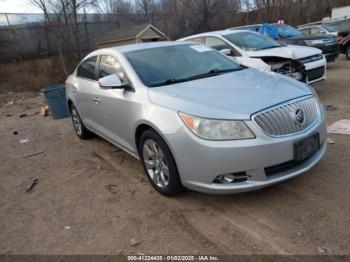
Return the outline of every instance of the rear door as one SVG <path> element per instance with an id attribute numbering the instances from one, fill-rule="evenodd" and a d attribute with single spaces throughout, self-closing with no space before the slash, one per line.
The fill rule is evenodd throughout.
<path id="1" fill-rule="evenodd" d="M 306 35 L 310 35 L 311 33 L 311 29 L 309 28 L 306 28 L 299 30 L 303 32 L 301 33 L 304 33 Z"/>

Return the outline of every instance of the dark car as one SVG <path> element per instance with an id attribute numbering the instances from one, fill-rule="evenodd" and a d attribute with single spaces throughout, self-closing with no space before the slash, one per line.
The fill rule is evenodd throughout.
<path id="1" fill-rule="evenodd" d="M 313 25 L 307 25 L 299 26 L 298 30 L 302 32 L 303 34 L 308 35 L 323 34 L 327 34 L 336 36 L 336 39 L 338 43 L 344 38 L 349 35 L 350 31 L 350 30 L 343 30 L 341 31 L 336 29 L 332 26 L 327 24 L 315 24 Z"/>
<path id="2" fill-rule="evenodd" d="M 344 37 L 339 41 L 339 44 L 340 52 L 346 55 L 347 59 L 350 60 L 350 34 L 346 34 L 348 35 Z"/>
<path id="3" fill-rule="evenodd" d="M 319 35 L 305 35 L 293 27 L 286 24 L 265 24 L 261 25 L 251 25 L 242 27 L 230 28 L 230 30 L 235 29 L 246 29 L 266 34 L 273 38 L 277 39 L 278 41 L 288 45 L 298 45 L 314 47 L 322 50 L 326 58 L 327 62 L 333 62 L 339 55 L 339 48 L 335 36 L 323 34 Z M 268 27 L 268 30 L 264 30 L 264 27 Z"/>
<path id="4" fill-rule="evenodd" d="M 301 32 L 294 28 L 286 24 L 273 24 L 278 30 L 278 40 L 286 44 L 296 45 L 300 45 L 309 46 L 321 49 L 327 60 L 327 62 L 334 62 L 337 57 L 338 57 L 339 53 L 339 49 L 338 45 L 336 41 L 336 37 L 332 35 L 321 34 L 317 35 L 305 35 Z"/>

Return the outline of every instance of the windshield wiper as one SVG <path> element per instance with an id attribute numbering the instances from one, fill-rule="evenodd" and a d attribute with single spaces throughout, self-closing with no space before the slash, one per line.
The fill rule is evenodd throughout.
<path id="1" fill-rule="evenodd" d="M 197 75 L 192 76 L 184 79 L 186 81 L 188 81 L 202 78 L 214 76 L 226 73 L 237 71 L 242 69 L 243 68 L 228 69 L 222 70 L 215 68 L 217 69 L 213 69 L 205 73 Z"/>
<path id="2" fill-rule="evenodd" d="M 230 72 L 239 71 L 237 70 L 241 70 L 244 68 L 238 68 L 234 69 L 227 69 L 223 70 L 217 69 L 213 69 L 205 73 L 188 77 L 179 79 L 173 79 L 175 78 L 168 79 L 164 81 L 150 85 L 150 87 L 157 87 L 161 86 L 174 84 L 199 79 L 218 75 Z"/>
<path id="3" fill-rule="evenodd" d="M 174 78 L 170 79 L 160 82 L 149 85 L 149 87 L 157 87 L 161 86 L 174 84 L 182 82 L 185 82 L 181 79 L 172 79 Z"/>

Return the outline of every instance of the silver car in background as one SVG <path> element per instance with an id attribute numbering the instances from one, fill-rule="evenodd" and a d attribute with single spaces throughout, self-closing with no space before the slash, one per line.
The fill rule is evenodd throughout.
<path id="1" fill-rule="evenodd" d="M 260 70 L 242 67 L 229 58 L 212 49 L 189 42 L 163 42 L 129 45 L 98 50 L 86 56 L 66 82 L 67 101 L 71 111 L 74 128 L 81 139 L 91 138 L 92 133 L 99 135 L 142 161 L 145 172 L 154 188 L 163 195 L 175 195 L 185 188 L 203 192 L 220 194 L 244 192 L 261 188 L 289 179 L 307 171 L 319 162 L 326 151 L 326 137 L 325 112 L 312 88 L 291 78 L 271 72 L 267 73 Z"/>

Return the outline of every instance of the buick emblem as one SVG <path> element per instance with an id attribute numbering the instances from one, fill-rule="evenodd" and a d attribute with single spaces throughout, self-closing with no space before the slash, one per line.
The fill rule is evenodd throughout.
<path id="1" fill-rule="evenodd" d="M 300 109 L 298 109 L 297 111 L 296 109 L 295 116 L 295 121 L 298 122 L 296 123 L 301 125 L 304 124 L 305 118 L 304 111 Z"/>

